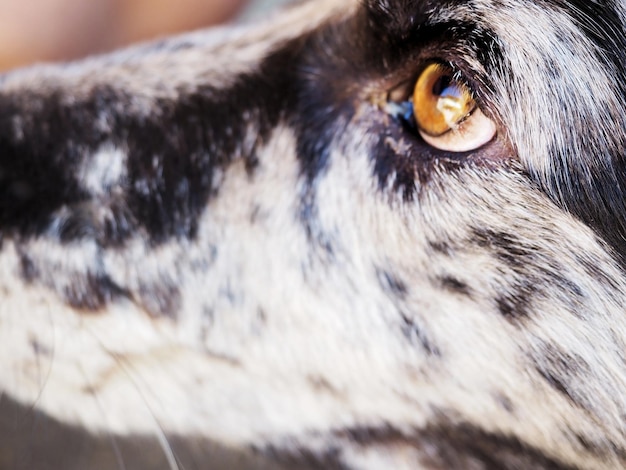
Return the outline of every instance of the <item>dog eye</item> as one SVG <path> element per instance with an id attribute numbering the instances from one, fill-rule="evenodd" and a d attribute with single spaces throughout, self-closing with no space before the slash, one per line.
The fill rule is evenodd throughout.
<path id="1" fill-rule="evenodd" d="M 439 137 L 451 130 L 456 130 L 459 126 L 476 108 L 475 102 L 468 88 L 454 78 L 452 70 L 440 64 L 435 63 L 428 66 L 421 74 L 416 82 L 412 98 L 413 104 L 414 116 L 418 127 L 421 132 L 431 137 Z"/>
<path id="2" fill-rule="evenodd" d="M 424 141 L 437 149 L 454 152 L 465 152 L 477 149 L 492 140 L 496 133 L 496 127 L 494 122 L 483 114 L 473 97 L 472 92 L 451 67 L 438 63 L 431 63 L 422 72 L 417 80 L 410 100 L 399 105 L 401 112 L 397 113 L 405 120 L 413 122 Z"/>

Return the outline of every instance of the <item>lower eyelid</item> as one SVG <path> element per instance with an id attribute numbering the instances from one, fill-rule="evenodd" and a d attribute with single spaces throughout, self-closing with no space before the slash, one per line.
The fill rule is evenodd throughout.
<path id="1" fill-rule="evenodd" d="M 495 123 L 483 113 L 477 104 L 470 113 L 459 122 L 456 129 L 453 128 L 439 136 L 433 137 L 418 128 L 414 116 L 414 104 L 410 101 L 395 102 L 387 101 L 381 110 L 393 118 L 410 125 L 409 132 L 414 132 L 420 136 L 426 144 L 436 149 L 458 153 L 473 151 L 492 141 L 497 133 L 497 129 Z"/>
<path id="2" fill-rule="evenodd" d="M 498 132 L 494 121 L 487 117 L 479 108 L 475 108 L 475 110 L 465 119 L 459 125 L 459 129 L 453 129 L 438 137 L 433 137 L 429 136 L 422 131 L 418 131 L 423 140 L 429 145 L 438 149 L 457 153 L 473 151 L 487 144 L 493 140 Z"/>

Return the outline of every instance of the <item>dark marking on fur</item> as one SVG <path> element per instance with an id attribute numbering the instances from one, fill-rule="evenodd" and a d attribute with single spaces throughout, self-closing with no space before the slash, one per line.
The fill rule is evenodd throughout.
<path id="1" fill-rule="evenodd" d="M 446 275 L 438 278 L 438 284 L 448 291 L 462 296 L 472 298 L 472 290 L 467 283 L 456 278 L 452 276 Z"/>
<path id="2" fill-rule="evenodd" d="M 262 219 L 264 218 L 263 210 L 259 204 L 255 204 L 250 208 L 249 215 L 249 220 L 251 225 L 254 225 Z"/>
<path id="3" fill-rule="evenodd" d="M 376 274 L 380 285 L 387 294 L 396 299 L 402 299 L 406 297 L 408 291 L 407 284 L 394 273 L 388 270 L 380 268 L 376 268 Z"/>
<path id="4" fill-rule="evenodd" d="M 328 168 L 331 145 L 336 138 L 342 134 L 349 118 L 354 112 L 353 96 L 347 95 L 344 87 L 346 79 L 355 65 L 341 57 L 327 54 L 330 43 L 337 48 L 345 50 L 350 46 L 348 31 L 357 32 L 353 24 L 343 21 L 325 25 L 314 34 L 306 38 L 302 45 L 303 52 L 295 64 L 290 64 L 291 68 L 299 70 L 298 77 L 297 101 L 292 118 L 292 124 L 297 136 L 297 154 L 301 167 L 301 171 L 310 186 L 309 190 L 314 190 L 312 182 Z M 303 197 L 309 196 L 305 190 Z"/>
<path id="5" fill-rule="evenodd" d="M 201 344 L 206 344 L 209 336 L 215 323 L 215 310 L 213 306 L 208 305 L 204 304 L 199 310 L 201 317 L 201 325 L 198 336 Z"/>
<path id="6" fill-rule="evenodd" d="M 513 279 L 506 284 L 497 288 L 494 297 L 495 305 L 500 313 L 510 321 L 517 322 L 528 317 L 532 309 L 534 301 L 545 295 L 545 289 L 550 289 L 550 295 L 560 295 L 566 303 L 570 305 L 575 315 L 580 309 L 580 302 L 584 297 L 584 293 L 579 285 L 575 281 L 565 277 L 566 269 L 559 265 L 558 260 L 548 260 L 541 246 L 528 244 L 524 242 L 511 232 L 497 231 L 475 227 L 471 231 L 472 235 L 469 240 L 470 245 L 474 244 L 482 250 L 487 249 L 502 265 Z"/>
<path id="7" fill-rule="evenodd" d="M 623 36 L 623 22 L 615 0 L 592 1 L 580 0 L 553 0 L 554 4 L 567 11 L 567 15 L 574 20 L 577 26 L 592 42 L 597 48 L 596 58 L 601 63 L 605 64 L 608 68 L 622 77 L 626 76 L 622 52 Z M 626 94 L 626 85 L 622 79 L 616 83 L 622 94 Z"/>
<path id="8" fill-rule="evenodd" d="M 584 435 L 579 433 L 574 433 L 574 437 L 580 446 L 586 453 L 599 457 L 606 455 L 607 453 L 617 455 L 622 461 L 626 461 L 626 447 L 622 444 L 618 444 L 609 440 L 596 441 L 593 437 Z"/>
<path id="9" fill-rule="evenodd" d="M 391 190 L 401 195 L 404 201 L 409 202 L 418 200 L 424 188 L 429 186 L 433 176 L 442 173 L 455 173 L 469 166 L 480 167 L 493 167 L 495 163 L 507 167 L 511 166 L 509 145 L 499 137 L 476 151 L 455 153 L 443 151 L 430 146 L 419 136 L 415 130 L 407 129 L 404 123 L 386 116 L 380 116 L 373 112 L 373 117 L 368 117 L 368 122 L 364 124 L 369 128 L 370 134 L 378 137 L 369 153 L 374 161 L 373 172 L 381 191 Z"/>
<path id="10" fill-rule="evenodd" d="M 557 271 L 554 268 L 551 274 L 555 282 L 555 284 L 562 288 L 565 293 L 570 300 L 570 304 L 576 305 L 576 301 L 584 298 L 585 294 L 582 288 L 575 281 L 568 279 L 563 276 L 556 274 Z M 577 309 L 573 309 L 574 311 Z"/>
<path id="11" fill-rule="evenodd" d="M 242 362 L 239 358 L 234 357 L 221 353 L 215 352 L 209 349 L 205 349 L 204 353 L 212 359 L 229 366 L 233 368 L 244 368 L 244 364 Z M 199 377 L 198 379 L 201 383 L 204 380 L 210 380 L 210 378 L 206 378 L 204 379 Z"/>
<path id="12" fill-rule="evenodd" d="M 590 439 L 586 436 L 578 433 L 573 435 L 584 451 L 593 455 L 598 455 L 600 450 L 599 446 L 595 443 L 590 441 Z"/>
<path id="13" fill-rule="evenodd" d="M 191 262 L 190 268 L 192 272 L 197 272 L 204 273 L 210 270 L 213 266 L 218 257 L 219 251 L 218 247 L 214 244 L 210 244 L 205 247 L 200 257 L 192 259 Z"/>
<path id="14" fill-rule="evenodd" d="M 138 156 L 129 160 L 129 177 L 135 189 L 130 192 L 132 212 L 144 222 L 157 242 L 171 235 L 194 237 L 200 213 L 205 209 L 208 199 L 220 189 L 212 186 L 215 168 L 225 168 L 231 162 L 232 156 L 243 153 L 247 174 L 252 174 L 259 163 L 254 150 L 242 148 L 249 121 L 241 117 L 248 113 L 254 117 L 256 140 L 255 146 L 261 145 L 289 109 L 293 109 L 296 95 L 293 76 L 289 72 L 297 62 L 298 43 L 294 42 L 273 53 L 259 65 L 259 70 L 252 75 L 239 77 L 231 89 L 225 90 L 200 89 L 196 92 L 178 99 L 173 107 L 166 103 L 163 109 L 167 114 L 152 128 L 143 123 L 131 122 L 129 149 L 131 156 Z"/>
<path id="15" fill-rule="evenodd" d="M 549 189 L 550 194 L 555 201 L 594 229 L 598 235 L 611 245 L 618 259 L 622 264 L 626 263 L 626 220 L 624 216 L 626 212 L 623 184 L 626 174 L 626 168 L 622 168 L 623 162 L 622 156 L 624 149 L 620 148 L 612 150 L 602 150 L 604 159 L 608 152 L 614 152 L 617 163 L 605 164 L 610 169 L 602 170 L 586 168 L 587 161 L 596 161 L 590 157 L 584 159 L 584 164 L 577 160 L 575 164 L 565 167 L 563 161 L 566 157 L 561 149 L 555 150 L 552 159 L 558 167 L 550 174 L 551 181 L 550 185 L 559 188 L 578 188 L 571 194 L 565 194 L 553 195 L 554 190 Z M 590 149 L 587 155 L 593 155 L 595 149 Z M 593 178 L 589 178 L 588 173 L 593 173 Z M 592 188 L 586 187 L 590 184 L 594 184 Z M 577 181 L 584 180 L 584 184 Z"/>
<path id="16" fill-rule="evenodd" d="M 402 448 L 429 449 L 429 452 L 421 454 L 415 464 L 415 468 L 446 468 L 453 469 L 474 468 L 478 461 L 481 469 L 499 470 L 503 468 L 533 470 L 541 469 L 550 470 L 574 470 L 572 467 L 546 454 L 527 443 L 521 441 L 514 437 L 486 431 L 467 423 L 453 423 L 443 417 L 439 421 L 424 428 L 408 432 L 404 432 L 390 426 L 348 429 L 337 433 L 337 436 L 358 445 L 364 450 L 370 447 L 397 449 Z"/>
<path id="17" fill-rule="evenodd" d="M 495 300 L 495 304 L 499 313 L 510 321 L 518 321 L 528 317 L 531 308 L 534 295 L 537 291 L 536 287 L 530 284 L 514 284 L 507 288 L 509 292 L 503 292 L 496 296 Z"/>
<path id="18" fill-rule="evenodd" d="M 578 384 L 584 384 L 586 377 L 590 372 L 590 366 L 582 357 L 560 350 L 555 345 L 544 344 L 540 349 L 534 360 L 535 369 L 550 387 L 566 398 L 573 405 L 584 410 L 591 410 L 590 403 L 591 397 L 582 396 L 579 391 L 582 387 Z"/>
<path id="19" fill-rule="evenodd" d="M 429 247 L 434 253 L 448 257 L 453 257 L 455 250 L 450 242 L 440 240 L 434 241 L 429 239 L 428 244 Z"/>
<path id="20" fill-rule="evenodd" d="M 606 271 L 601 264 L 597 262 L 594 258 L 583 253 L 575 254 L 575 258 L 578 265 L 583 267 L 590 278 L 606 286 L 606 291 L 607 295 L 612 296 L 611 291 L 619 290 L 619 283 L 610 275 Z"/>
<path id="21" fill-rule="evenodd" d="M 34 259 L 27 253 L 28 247 L 18 243 L 17 248 L 19 256 L 20 275 L 23 281 L 29 284 L 42 282 L 49 287 L 59 289 L 63 300 L 75 309 L 85 312 L 93 313 L 101 311 L 108 303 L 124 299 L 131 299 L 132 295 L 130 291 L 114 282 L 106 273 L 85 271 L 78 271 L 72 270 L 61 272 L 47 273 L 51 277 L 59 276 L 66 279 L 58 285 L 54 285 L 55 280 L 42 278 L 42 271 L 47 271 L 51 267 L 37 265 Z"/>
<path id="22" fill-rule="evenodd" d="M 571 393 L 564 381 L 566 379 L 562 376 L 556 371 L 542 368 L 537 368 L 537 370 L 550 386 L 558 392 L 566 397 L 569 401 L 578 405 L 577 401 Z"/>
<path id="23" fill-rule="evenodd" d="M 77 167 L 80 153 L 79 147 L 74 144 L 75 140 L 69 135 L 67 149 L 61 149 L 65 141 L 57 137 L 82 128 L 85 123 L 72 119 L 74 112 L 59 105 L 60 98 L 57 92 L 45 97 L 26 92 L 18 95 L 0 95 L 0 227 L 14 227 L 24 231 L 39 231 L 47 226 L 47 217 L 65 202 L 75 201 L 85 196 L 72 176 Z M 23 123 L 20 135 L 14 134 L 14 119 L 19 117 Z M 25 109 L 36 109 L 33 116 Z"/>
<path id="24" fill-rule="evenodd" d="M 150 316 L 156 317 L 165 316 L 173 320 L 177 319 L 179 309 L 182 301 L 179 289 L 174 285 L 164 281 L 153 284 L 144 284 L 140 285 L 138 294 L 140 304 Z"/>
<path id="25" fill-rule="evenodd" d="M 317 199 L 317 183 L 327 170 L 330 164 L 330 152 L 338 137 L 342 136 L 355 111 L 354 96 L 347 93 L 346 80 L 357 66 L 346 58 L 327 54 L 329 45 L 344 50 L 350 50 L 350 36 L 346 31 L 359 33 L 352 22 L 341 21 L 328 23 L 302 42 L 302 54 L 299 62 L 290 66 L 300 73 L 295 77 L 299 85 L 297 91 L 297 102 L 290 121 L 296 136 L 296 155 L 298 159 L 301 173 L 306 183 L 300 194 L 300 201 L 296 219 L 305 230 L 307 238 L 329 260 L 334 259 L 334 250 L 331 236 L 323 231 L 318 222 L 319 209 Z"/>
<path id="26" fill-rule="evenodd" d="M 110 302 L 123 298 L 130 298 L 130 292 L 114 283 L 108 276 L 86 273 L 69 285 L 64 288 L 64 297 L 67 303 L 72 307 L 76 309 L 88 312 L 97 312 L 104 308 Z"/>
<path id="27" fill-rule="evenodd" d="M 540 253 L 538 247 L 527 246 L 512 233 L 497 231 L 475 227 L 469 242 L 483 249 L 489 250 L 498 261 L 515 275 L 515 280 L 499 290 L 494 297 L 495 305 L 500 314 L 510 321 L 516 322 L 528 317 L 533 301 L 540 292 L 545 280 L 552 280 L 550 273 L 537 269 L 537 257 Z"/>
<path id="28" fill-rule="evenodd" d="M 533 262 L 537 252 L 537 248 L 525 246 L 515 234 L 477 227 L 473 227 L 472 231 L 474 243 L 480 247 L 490 249 L 494 253 L 496 258 L 502 262 L 507 266 L 518 270 Z"/>
<path id="29" fill-rule="evenodd" d="M 256 73 L 237 77 L 231 89 L 217 90 L 206 86 L 179 96 L 174 100 L 159 100 L 150 116 L 134 116 L 125 105 L 134 99 L 125 90 L 105 85 L 96 86 L 83 101 L 68 103 L 61 91 L 39 96 L 33 92 L 0 96 L 0 230 L 16 230 L 24 236 L 42 233 L 54 219 L 56 211 L 62 208 L 67 213 L 60 235 L 64 241 L 99 235 L 102 245 L 118 244 L 140 227 L 146 229 L 156 244 L 173 237 L 195 237 L 199 217 L 210 198 L 219 188 L 213 187 L 213 173 L 228 166 L 235 154 L 244 158 L 247 172 L 253 173 L 259 162 L 253 150 L 241 147 L 249 122 L 241 117 L 247 113 L 256 123 L 256 146 L 263 143 L 288 110 L 293 110 L 297 92 L 291 72 L 300 44 L 296 41 L 271 54 L 261 63 Z M 124 207 L 118 199 L 114 205 L 115 220 L 109 222 L 105 230 L 92 220 L 90 205 L 106 202 L 94 199 L 80 186 L 79 167 L 105 144 L 127 149 L 128 156 L 127 181 L 118 190 L 125 192 Z M 110 131 L 95 128 L 93 117 L 100 114 L 107 109 Z M 13 133 L 13 116 L 20 116 L 22 123 L 20 136 Z M 57 139 L 63 133 L 67 139 Z"/>
<path id="30" fill-rule="evenodd" d="M 260 336 L 267 325 L 268 320 L 268 316 L 264 308 L 259 305 L 256 310 L 256 313 L 250 323 L 250 329 L 253 334 L 257 336 Z"/>
<path id="31" fill-rule="evenodd" d="M 435 159 L 431 148 L 419 142 L 416 137 L 407 136 L 401 124 L 395 122 L 396 126 L 383 126 L 372 130 L 379 133 L 380 137 L 372 153 L 374 160 L 374 173 L 377 178 L 379 189 L 383 192 L 390 184 L 394 192 L 400 192 L 404 200 L 408 202 L 413 201 L 421 186 L 430 180 L 429 176 L 433 170 L 433 166 L 413 157 L 429 157 Z"/>
<path id="32" fill-rule="evenodd" d="M 515 414 L 515 406 L 510 398 L 504 394 L 500 392 L 495 392 L 494 395 L 496 402 L 502 408 L 506 411 L 511 414 Z"/>
<path id="33" fill-rule="evenodd" d="M 319 208 L 317 202 L 317 189 L 312 185 L 308 185 L 304 190 L 296 216 L 296 219 L 303 228 L 310 245 L 315 248 L 317 256 L 322 256 L 326 261 L 330 262 L 335 259 L 335 249 L 333 243 L 332 236 L 324 230 L 319 221 Z M 308 268 L 303 267 L 303 271 Z"/>
<path id="34" fill-rule="evenodd" d="M 318 376 L 308 376 L 307 379 L 310 384 L 315 391 L 325 393 L 335 397 L 339 397 L 343 395 L 328 379 L 322 376 L 316 375 Z"/>
<path id="35" fill-rule="evenodd" d="M 61 242 L 70 242 L 83 239 L 99 239 L 103 238 L 99 235 L 100 227 L 94 210 L 95 208 L 90 204 L 84 204 L 78 203 L 70 209 L 65 207 L 51 216 L 57 229 L 56 230 L 57 234 Z M 121 234 L 117 230 L 112 234 L 115 239 L 119 238 Z"/>
<path id="36" fill-rule="evenodd" d="M 406 339 L 413 345 L 419 345 L 428 355 L 436 357 L 441 357 L 441 351 L 432 341 L 413 317 L 406 314 L 401 314 L 402 326 L 402 332 Z"/>
<path id="37" fill-rule="evenodd" d="M 41 342 L 35 337 L 30 337 L 29 342 L 34 354 L 38 357 L 40 356 L 51 357 L 53 356 L 53 350 Z"/>
<path id="38" fill-rule="evenodd" d="M 38 269 L 32 259 L 26 253 L 22 252 L 19 257 L 20 261 L 20 274 L 22 278 L 25 282 L 30 283 L 34 281 L 39 275 Z"/>

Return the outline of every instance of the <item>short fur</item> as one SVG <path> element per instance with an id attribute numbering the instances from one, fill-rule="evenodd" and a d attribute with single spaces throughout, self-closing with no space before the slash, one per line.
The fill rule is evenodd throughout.
<path id="1" fill-rule="evenodd" d="M 73 64 L 30 68 L 0 77 L 0 469 L 408 468 L 610 469 L 626 467 L 626 215 L 625 198 L 626 94 L 626 3 L 620 0 L 374 0 L 350 1 L 314 0 L 292 8 L 261 25 L 192 34 Z M 412 79 L 431 59 L 449 62 L 467 79 L 483 112 L 498 124 L 497 138 L 477 151 L 456 154 L 431 148 L 408 125 L 389 115 L 376 99 Z"/>

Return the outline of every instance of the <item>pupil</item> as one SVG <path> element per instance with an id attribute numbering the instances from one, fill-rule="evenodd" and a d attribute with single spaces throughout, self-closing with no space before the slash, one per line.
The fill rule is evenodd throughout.
<path id="1" fill-rule="evenodd" d="M 450 75 L 441 75 L 436 81 L 433 86 L 432 91 L 433 95 L 444 98 L 451 98 L 460 99 L 462 96 L 462 90 Z"/>
<path id="2" fill-rule="evenodd" d="M 433 95 L 438 96 L 443 95 L 446 89 L 450 87 L 452 80 L 451 76 L 447 75 L 441 75 L 435 82 L 433 86 L 432 91 Z"/>

